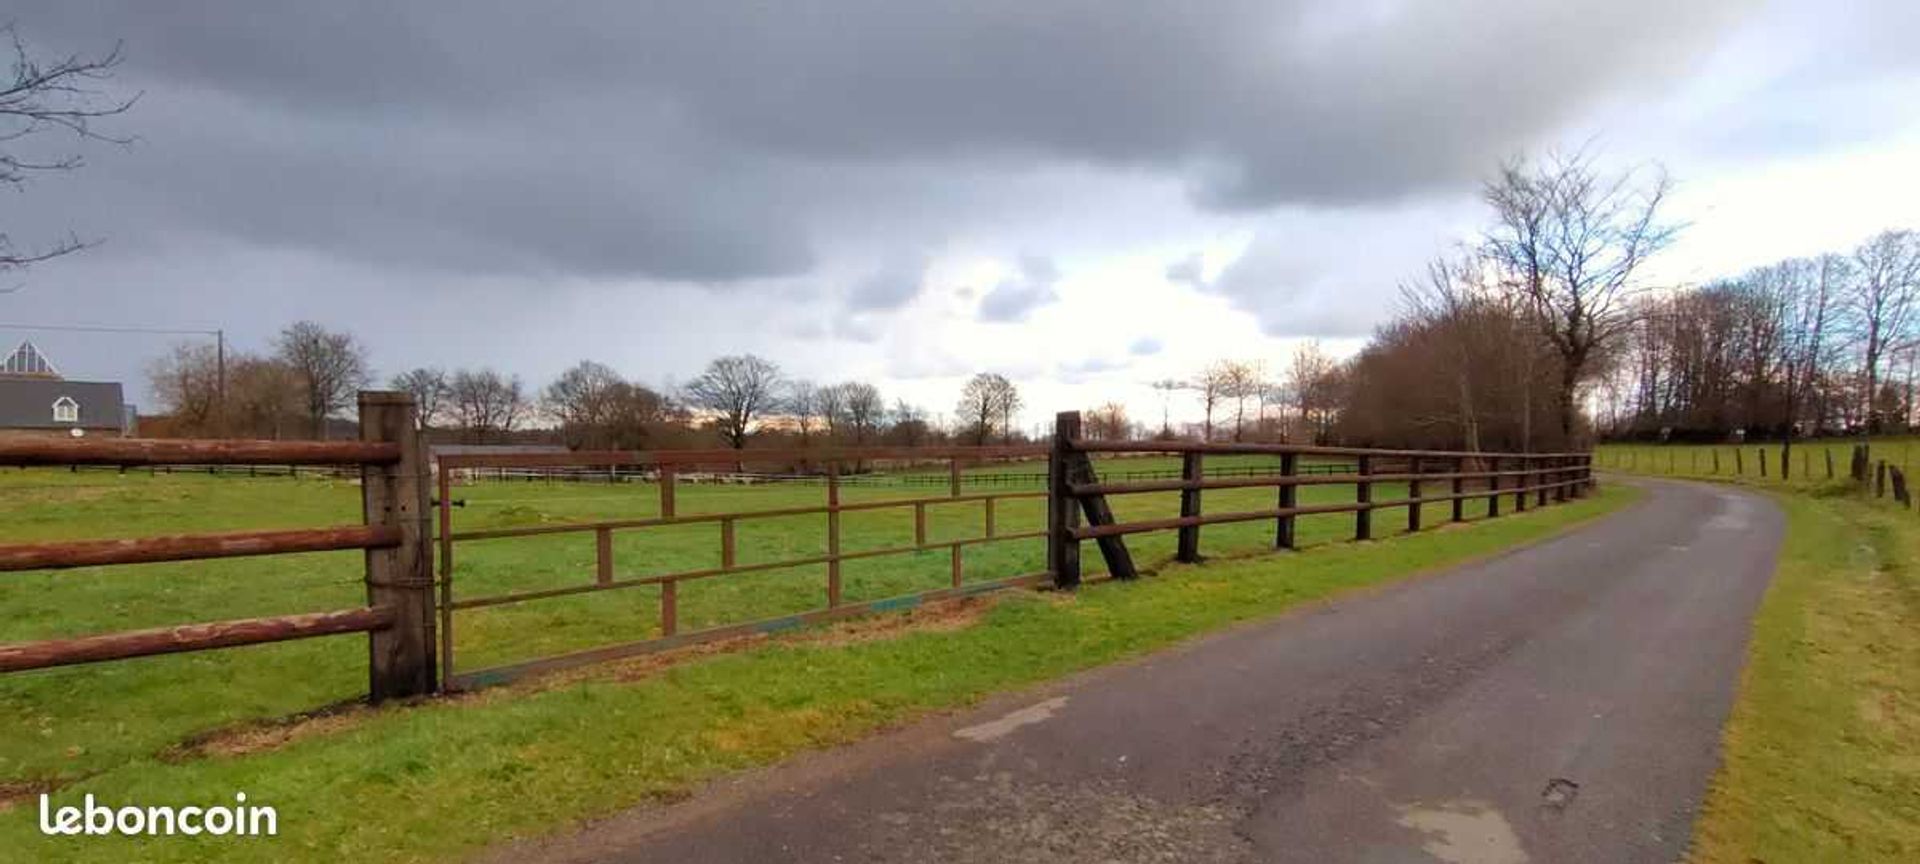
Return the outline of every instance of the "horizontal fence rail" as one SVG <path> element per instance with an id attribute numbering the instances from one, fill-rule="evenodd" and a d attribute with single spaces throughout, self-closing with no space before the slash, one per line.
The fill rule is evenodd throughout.
<path id="1" fill-rule="evenodd" d="M 210 622 L 65 639 L 0 645 L 0 673 L 266 643 L 388 629 L 394 622 L 393 610 L 383 607 L 364 607 L 356 609 Z"/>
<path id="2" fill-rule="evenodd" d="M 361 440 L 332 442 L 124 439 L 0 439 L 0 466 L 197 466 L 217 471 L 221 466 L 326 466 L 358 470 L 362 492 L 363 524 L 299 530 L 255 531 L 59 541 L 0 545 L 0 573 L 364 549 L 368 605 L 359 608 L 209 622 L 0 645 L 0 673 L 363 632 L 369 634 L 369 697 L 374 700 L 431 693 L 438 687 L 432 647 L 433 614 L 426 467 L 410 395 L 369 391 L 359 394 Z"/>
<path id="3" fill-rule="evenodd" d="M 338 442 L 106 438 L 56 439 L 23 438 L 0 441 L 0 466 L 151 465 L 389 465 L 401 460 L 401 444 L 384 441 L 342 441 Z"/>
<path id="4" fill-rule="evenodd" d="M 121 539 L 0 545 L 0 572 L 224 558 L 354 549 L 392 548 L 401 542 L 401 532 L 389 526 L 360 526 L 319 529 L 160 536 Z"/>

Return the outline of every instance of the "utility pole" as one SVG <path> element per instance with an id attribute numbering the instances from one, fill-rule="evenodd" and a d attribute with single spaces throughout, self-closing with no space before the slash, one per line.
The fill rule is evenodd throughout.
<path id="1" fill-rule="evenodd" d="M 229 436 L 227 383 L 226 374 L 226 357 L 224 337 L 224 328 L 214 330 L 216 337 L 217 394 L 217 427 L 219 436 L 224 438 Z"/>

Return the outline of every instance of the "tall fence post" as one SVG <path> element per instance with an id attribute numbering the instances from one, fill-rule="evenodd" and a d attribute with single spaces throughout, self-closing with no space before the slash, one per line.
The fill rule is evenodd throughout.
<path id="1" fill-rule="evenodd" d="M 1498 456 L 1490 456 L 1486 458 L 1487 484 L 1487 518 L 1494 518 L 1500 516 L 1501 482 L 1500 474 L 1502 461 Z"/>
<path id="2" fill-rule="evenodd" d="M 1733 452 L 1735 460 L 1735 472 L 1737 476 L 1744 476 L 1744 461 L 1743 452 L 1739 447 L 1734 447 Z"/>
<path id="3" fill-rule="evenodd" d="M 1451 514 L 1451 521 L 1458 523 L 1464 521 L 1464 500 L 1463 496 L 1464 480 L 1457 475 L 1465 472 L 1469 463 L 1465 457 L 1456 457 L 1453 461 L 1452 469 L 1455 476 L 1451 479 L 1450 492 L 1452 497 L 1450 502 Z"/>
<path id="4" fill-rule="evenodd" d="M 1182 525 L 1178 530 L 1176 561 L 1184 563 L 1198 563 L 1201 559 L 1199 549 L 1200 525 Z M 1199 517 L 1202 512 L 1202 490 L 1193 486 L 1181 489 L 1179 516 L 1183 518 Z M 1181 475 L 1183 482 L 1190 484 L 1199 484 L 1203 477 L 1203 454 L 1196 452 L 1183 453 Z"/>
<path id="5" fill-rule="evenodd" d="M 1826 479 L 1830 480 L 1834 479 L 1834 467 L 1832 451 L 1823 447 L 1823 451 L 1825 466 L 1825 471 Z"/>
<path id="6" fill-rule="evenodd" d="M 393 609 L 393 625 L 369 632 L 369 697 L 371 702 L 431 694 L 440 684 L 436 661 L 436 612 L 430 540 L 431 498 L 427 462 L 421 437 L 416 427 L 416 407 L 412 395 L 400 392 L 362 391 L 358 399 L 360 440 L 398 443 L 402 457 L 394 464 L 362 467 L 363 518 L 367 524 L 396 528 L 401 540 L 395 547 L 365 550 L 365 577 L 369 606 Z"/>
<path id="7" fill-rule="evenodd" d="M 1078 522 L 1078 510 L 1070 489 L 1067 467 L 1071 441 L 1080 434 L 1080 417 L 1078 412 L 1062 412 L 1057 415 L 1048 467 L 1049 488 L 1048 499 L 1047 562 L 1056 587 L 1070 590 L 1078 587 L 1081 580 L 1079 542 L 1073 534 Z"/>
<path id="8" fill-rule="evenodd" d="M 1769 472 L 1765 448 L 1759 446 L 1756 450 L 1756 457 L 1758 462 L 1760 477 L 1765 478 L 1769 477 Z"/>
<path id="9" fill-rule="evenodd" d="M 1423 505 L 1421 500 L 1422 494 L 1420 476 L 1422 472 L 1422 460 L 1418 457 L 1411 457 L 1409 464 L 1409 472 L 1412 476 L 1408 486 L 1408 496 L 1411 502 L 1408 506 L 1407 515 L 1407 529 L 1409 533 L 1418 533 L 1421 529 L 1421 520 Z"/>
<path id="10" fill-rule="evenodd" d="M 1361 505 L 1355 512 L 1355 539 L 1361 541 L 1371 539 L 1371 522 L 1372 508 L 1369 506 L 1372 500 L 1372 483 L 1363 479 L 1356 483 L 1356 502 Z M 1372 473 L 1370 457 L 1363 455 L 1357 458 L 1356 471 L 1363 478 Z"/>
<path id="11" fill-rule="evenodd" d="M 1514 500 L 1514 512 L 1519 513 L 1526 511 L 1530 492 L 1529 487 L 1534 483 L 1533 460 L 1523 455 L 1515 459 L 1520 472 L 1515 485 Z"/>
<path id="12" fill-rule="evenodd" d="M 1297 506 L 1297 486 L 1291 479 L 1297 477 L 1298 463 L 1296 453 L 1283 453 L 1281 457 L 1280 471 L 1283 482 L 1278 491 L 1278 507 L 1283 511 L 1289 511 Z M 1290 513 L 1283 513 L 1276 521 L 1275 547 L 1282 549 L 1294 549 L 1296 544 L 1295 529 L 1295 517 Z"/>
<path id="13" fill-rule="evenodd" d="M 842 593 L 841 570 L 840 504 L 839 485 L 840 463 L 836 458 L 828 461 L 827 493 L 828 567 L 827 598 L 829 609 L 841 606 Z"/>

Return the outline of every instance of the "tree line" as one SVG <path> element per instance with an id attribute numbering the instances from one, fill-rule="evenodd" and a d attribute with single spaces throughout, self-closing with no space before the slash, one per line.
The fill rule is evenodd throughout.
<path id="1" fill-rule="evenodd" d="M 1401 285 L 1401 306 L 1354 357 L 1334 364 L 1307 347 L 1298 354 L 1283 392 L 1301 404 L 1294 424 L 1273 430 L 1279 437 L 1360 445 L 1479 450 L 1548 450 L 1583 446 L 1597 438 L 1716 440 L 1767 438 L 1791 442 L 1793 437 L 1904 432 L 1914 428 L 1916 360 L 1920 360 L 1920 236 L 1909 230 L 1885 230 L 1852 249 L 1776 262 L 1696 286 L 1647 286 L 1641 276 L 1645 263 L 1675 240 L 1680 227 L 1660 215 L 1670 183 L 1660 170 L 1601 171 L 1586 153 L 1510 162 L 1482 188 L 1490 218 L 1481 238 L 1431 262 L 1420 278 Z M 1236 408 L 1247 392 L 1229 363 L 1184 386 L 1199 391 L 1209 417 L 1200 434 L 1211 436 L 1217 400 Z"/>
<path id="2" fill-rule="evenodd" d="M 549 443 L 576 449 L 634 449 L 771 446 L 916 446 L 953 442 L 980 444 L 1021 440 L 1014 421 L 1023 404 L 1015 384 L 998 373 L 978 373 L 963 386 L 950 429 L 930 420 L 926 411 L 899 398 L 889 403 L 874 383 L 852 380 L 829 384 L 788 377 L 776 363 L 750 354 L 714 358 L 696 377 L 668 393 L 627 378 L 608 365 L 590 360 L 578 362 L 541 388 L 529 388 L 520 377 L 490 368 L 417 367 L 390 377 L 387 387 L 414 395 L 421 425 L 434 440 L 452 444 Z M 166 413 L 143 419 L 143 434 L 204 437 L 325 438 L 353 405 L 358 391 L 375 383 L 366 346 L 350 334 L 300 321 L 280 331 L 266 353 L 232 352 L 223 357 L 213 345 L 183 342 L 149 366 L 149 382 Z"/>

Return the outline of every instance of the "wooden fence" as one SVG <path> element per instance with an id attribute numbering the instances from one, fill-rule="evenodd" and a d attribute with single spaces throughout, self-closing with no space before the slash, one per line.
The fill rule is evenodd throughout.
<path id="1" fill-rule="evenodd" d="M 1041 525 L 1008 531 L 998 524 L 997 501 L 1045 498 L 1045 489 L 968 492 L 963 488 L 979 478 L 963 478 L 965 466 L 995 460 L 1043 457 L 1049 451 L 1040 446 L 936 448 L 859 448 L 824 451 L 581 451 L 553 454 L 447 454 L 438 457 L 439 500 L 440 650 L 449 688 L 460 689 L 502 682 L 530 674 L 924 602 L 1046 581 L 1046 572 L 1015 574 L 967 585 L 962 582 L 965 548 L 981 544 L 1042 538 Z M 455 672 L 456 638 L 455 615 L 457 611 L 657 585 L 661 636 L 480 670 Z M 452 482 L 460 474 L 543 468 L 645 470 L 658 482 L 658 515 L 651 518 L 591 521 L 462 531 L 452 526 Z M 473 597 L 457 595 L 458 543 L 557 534 L 593 534 L 596 545 L 593 579 L 576 585 Z M 822 564 L 825 568 L 821 607 L 803 613 L 683 633 L 677 595 L 683 582 Z M 809 463 L 822 469 L 823 501 L 819 505 L 721 513 L 681 514 L 676 503 L 677 476 L 695 469 L 742 467 L 741 463 Z M 618 576 L 613 541 L 616 532 L 699 524 L 715 525 L 719 567 L 624 578 Z M 940 590 L 863 602 L 847 602 L 842 593 L 841 566 L 844 561 L 944 550 L 950 558 L 950 584 Z M 844 467 L 885 460 L 946 461 L 945 495 L 848 503 L 841 500 Z M 826 516 L 826 551 L 823 555 L 750 563 L 736 561 L 736 526 L 741 522 L 808 515 Z M 846 552 L 841 545 L 841 513 L 910 508 L 914 514 L 912 543 Z M 981 505 L 982 521 L 978 535 L 932 542 L 927 539 L 928 508 L 963 503 Z"/>
<path id="2" fill-rule="evenodd" d="M 1588 453 L 1502 454 L 1277 445 L 1083 440 L 1077 411 L 1060 414 L 1051 446 L 850 449 L 826 451 L 582 451 L 558 453 L 447 453 L 430 460 L 414 427 L 414 404 L 405 394 L 370 392 L 360 395 L 361 440 L 353 442 L 189 441 L 110 439 L 0 441 L 0 466 L 331 466 L 358 470 L 362 479 L 363 524 L 294 531 L 246 532 L 0 546 L 0 572 L 349 549 L 364 549 L 368 604 L 358 608 L 0 645 L 0 673 L 359 632 L 369 634 L 369 694 L 373 701 L 500 682 L 535 673 L 956 596 L 1045 583 L 1068 590 L 1081 584 L 1080 543 L 1096 541 L 1113 578 L 1137 575 L 1124 538 L 1143 531 L 1178 531 L 1177 560 L 1199 561 L 1202 525 L 1272 520 L 1275 548 L 1294 548 L 1297 516 L 1352 512 L 1356 540 L 1371 539 L 1375 512 L 1404 506 L 1409 532 L 1421 529 L 1422 504 L 1451 501 L 1451 520 L 1464 521 L 1467 502 L 1484 499 L 1487 516 L 1498 516 L 1504 499 L 1517 511 L 1583 495 L 1594 482 Z M 456 671 L 455 612 L 644 586 L 657 586 L 659 636 L 478 670 Z M 643 475 L 658 483 L 658 512 L 651 517 L 459 530 L 453 523 L 455 477 L 524 470 Z M 460 544 L 562 534 L 593 537 L 593 569 L 572 584 L 472 597 L 456 591 Z M 776 618 L 690 630 L 682 628 L 677 588 L 684 582 L 807 566 L 824 567 L 818 608 Z M 823 496 L 818 505 L 712 513 L 681 513 L 676 501 L 679 475 L 784 463 L 818 467 Z M 718 567 L 623 577 L 614 555 L 616 533 L 696 524 L 714 525 Z M 842 594 L 841 567 L 847 561 L 945 551 L 952 578 L 938 590 L 852 603 Z M 744 564 L 736 556 L 736 526 L 743 522 L 809 515 L 825 516 L 825 554 Z M 944 494 L 847 503 L 841 496 L 845 468 L 889 461 L 946 463 Z M 969 546 L 1045 538 L 1046 569 L 964 582 L 963 563 Z M 841 514 L 890 509 L 912 510 L 912 542 L 859 550 L 842 549 Z M 994 460 L 1046 459 L 1045 488 L 981 488 L 962 470 Z M 1178 491 L 1179 517 L 1117 522 L 1108 496 Z M 1119 470 L 1096 474 L 1092 454 L 1178 454 L 1182 465 L 1177 477 Z M 958 504 L 980 506 L 979 532 L 967 536 L 929 540 L 928 509 Z M 1202 506 L 1206 489 L 1274 488 L 1274 508 L 1209 514 Z M 1044 516 L 1030 525 L 1005 525 L 997 501 L 1045 498 Z M 1277 466 L 1204 471 L 1204 460 L 1212 454 L 1263 454 L 1279 457 Z M 1302 505 L 1296 496 L 1301 486 L 1352 486 L 1352 502 Z M 1374 500 L 1379 483 L 1408 484 L 1405 498 Z"/>
<path id="3" fill-rule="evenodd" d="M 369 695 L 373 701 L 432 693 L 439 688 L 433 645 L 434 615 L 429 537 L 428 467 L 416 429 L 413 397 L 401 393 L 363 392 L 359 400 L 361 439 L 345 442 L 214 441 L 142 439 L 0 439 L 0 466 L 158 466 L 313 465 L 358 467 L 362 481 L 363 523 L 307 530 L 240 532 L 0 545 L 0 572 L 364 549 L 368 604 L 357 608 L 298 614 L 205 622 L 169 627 L 0 645 L 0 673 L 362 632 L 369 637 Z"/>
<path id="4" fill-rule="evenodd" d="M 1094 539 L 1112 578 L 1133 579 L 1138 573 L 1123 538 L 1133 533 L 1178 530 L 1177 561 L 1200 561 L 1200 530 L 1203 525 L 1272 520 L 1275 524 L 1274 547 L 1293 549 L 1297 516 L 1352 512 L 1355 540 L 1371 540 L 1374 511 L 1405 506 L 1408 532 L 1420 531 L 1423 504 L 1451 501 L 1451 520 L 1464 521 L 1466 500 L 1484 497 L 1489 517 L 1499 516 L 1501 497 L 1511 494 L 1516 511 L 1524 510 L 1535 495 L 1539 506 L 1583 495 L 1594 483 L 1590 453 L 1506 454 L 1326 447 L 1280 444 L 1235 444 L 1155 441 L 1135 442 L 1083 440 L 1079 412 L 1057 414 L 1051 454 L 1048 563 L 1055 585 L 1070 588 L 1080 583 L 1080 543 Z M 1095 474 L 1089 453 L 1179 453 L 1183 463 L 1181 480 L 1119 483 L 1101 481 Z M 1127 522 L 1116 521 L 1107 496 L 1180 491 L 1179 517 Z M 1205 477 L 1203 461 L 1207 454 L 1270 454 L 1280 457 L 1280 471 L 1273 476 L 1218 479 Z M 1203 490 L 1269 487 L 1277 489 L 1276 506 L 1270 509 L 1208 514 L 1202 508 Z M 1296 494 L 1301 486 L 1352 485 L 1357 492 L 1352 503 L 1299 505 Z M 1354 459 L 1354 473 L 1312 475 L 1299 472 L 1301 456 Z M 1410 485 L 1408 498 L 1375 502 L 1373 483 L 1404 482 Z M 1424 494 L 1429 485 L 1445 484 L 1445 494 Z M 1480 483 L 1480 490 L 1468 491 L 1469 482 Z"/>

